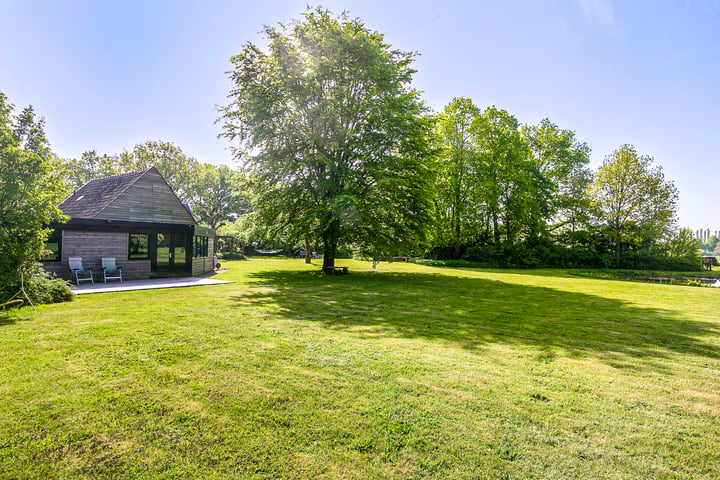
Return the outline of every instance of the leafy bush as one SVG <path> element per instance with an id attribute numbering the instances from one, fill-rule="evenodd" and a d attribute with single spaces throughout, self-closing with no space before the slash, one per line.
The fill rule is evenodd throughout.
<path id="1" fill-rule="evenodd" d="M 343 248 L 339 248 L 336 252 L 335 258 L 338 259 L 350 259 L 354 258 L 353 252 L 351 250 Z"/>
<path id="2" fill-rule="evenodd" d="M 52 274 L 44 271 L 36 263 L 24 277 L 24 288 L 33 303 L 42 304 L 54 303 L 72 300 L 73 296 L 68 282 L 56 277 Z M 16 272 L 6 272 L 0 276 L 0 300 L 5 301 L 20 291 L 21 287 L 21 276 Z M 22 296 L 20 298 L 24 300 Z"/>
<path id="3" fill-rule="evenodd" d="M 46 275 L 39 275 L 31 278 L 27 285 L 26 290 L 34 303 L 55 303 L 67 301 L 71 301 L 73 297 L 68 283 L 60 278 L 52 278 Z"/>
<path id="4" fill-rule="evenodd" d="M 702 267 L 699 261 L 693 258 L 683 257 L 669 257 L 651 249 L 645 249 L 633 252 L 624 255 L 622 260 L 621 267 L 627 269 L 669 271 L 680 271 L 685 272 L 700 271 Z"/>
<path id="5" fill-rule="evenodd" d="M 496 261 L 497 251 L 493 245 L 474 245 L 466 248 L 463 258 L 470 261 L 483 262 L 494 264 Z"/>
<path id="6" fill-rule="evenodd" d="M 425 257 L 429 259 L 439 259 L 439 260 L 456 258 L 455 255 L 455 251 L 454 247 L 448 246 L 435 246 L 426 253 Z M 461 255 L 465 250 L 465 246 L 461 246 Z"/>

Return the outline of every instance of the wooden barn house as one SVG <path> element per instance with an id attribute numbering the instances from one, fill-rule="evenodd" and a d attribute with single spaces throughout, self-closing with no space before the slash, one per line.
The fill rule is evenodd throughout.
<path id="1" fill-rule="evenodd" d="M 145 279 L 158 277 L 199 275 L 213 270 L 213 259 L 215 231 L 198 225 L 187 207 L 183 205 L 156 168 L 152 167 L 143 171 L 119 175 L 90 181 L 72 194 L 58 207 L 71 219 L 66 223 L 50 225 L 55 230 L 46 243 L 45 253 L 42 259 L 44 269 L 66 279 L 70 278 L 68 257 L 82 257 L 83 267 L 92 269 L 96 281 L 102 278 L 101 257 L 114 257 L 122 270 L 124 279 Z"/>

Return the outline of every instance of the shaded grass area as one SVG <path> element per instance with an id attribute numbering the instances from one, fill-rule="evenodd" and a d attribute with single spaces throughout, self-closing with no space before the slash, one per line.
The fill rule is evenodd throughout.
<path id="1" fill-rule="evenodd" d="M 365 264 L 347 261 L 352 275 L 327 278 L 296 260 L 257 259 L 224 263 L 231 268 L 223 277 L 238 282 L 234 285 L 82 296 L 71 304 L 41 307 L 35 316 L 24 309 L 0 325 L 0 478 L 717 478 L 720 473 L 720 382 L 718 290 L 576 278 L 552 271 L 521 272 L 442 269 L 396 264 L 373 271 Z"/>
<path id="2" fill-rule="evenodd" d="M 330 284 L 323 279 L 295 271 L 265 271 L 250 275 L 260 283 L 273 288 L 236 296 L 242 306 L 267 304 L 275 306 L 277 313 L 285 318 L 316 321 L 332 328 L 366 327 L 372 335 L 439 340 L 444 340 L 467 349 L 476 350 L 485 345 L 501 343 L 507 345 L 517 344 L 550 350 L 560 349 L 569 356 L 593 355 L 609 361 L 629 361 L 633 366 L 641 367 L 645 361 L 634 362 L 635 357 L 649 361 L 656 357 L 665 357 L 670 352 L 702 355 L 718 359 L 718 345 L 700 340 L 720 331 L 718 322 L 692 320 L 676 310 L 653 307 L 638 307 L 624 300 L 544 286 L 517 284 L 486 278 L 463 277 L 438 273 L 398 272 L 356 274 L 354 278 L 344 277 Z"/>

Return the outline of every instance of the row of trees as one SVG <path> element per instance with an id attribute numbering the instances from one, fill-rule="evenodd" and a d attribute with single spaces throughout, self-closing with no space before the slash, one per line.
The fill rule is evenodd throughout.
<path id="1" fill-rule="evenodd" d="M 471 244 L 512 245 L 524 240 L 542 238 L 550 232 L 566 229 L 574 231 L 586 216 L 587 199 L 584 193 L 592 175 L 586 166 L 589 160 L 589 148 L 576 140 L 573 132 L 560 129 L 547 119 L 537 126 L 521 126 L 517 119 L 506 111 L 491 107 L 482 112 L 470 99 L 456 98 L 436 117 L 435 140 L 439 154 L 437 158 L 436 203 L 437 219 L 434 241 L 435 247 L 452 247 L 452 256 L 459 257 L 464 247 Z"/>
<path id="2" fill-rule="evenodd" d="M 681 258 L 685 268 L 699 266 L 693 234 L 676 229 L 677 190 L 650 157 L 641 155 L 629 144 L 610 154 L 596 174 L 588 169 L 589 147 L 575 138 L 575 134 L 546 120 L 535 126 L 523 125 L 506 111 L 492 107 L 481 110 L 468 99 L 456 98 L 439 115 L 430 115 L 411 86 L 413 54 L 392 49 L 379 33 L 367 29 L 362 21 L 317 8 L 287 26 L 264 28 L 268 43 L 266 52 L 249 42 L 232 60 L 230 104 L 221 111 L 225 135 L 235 146 L 235 154 L 246 172 L 253 211 L 245 220 L 255 236 L 280 237 L 291 243 L 321 243 L 325 253 L 324 268 L 332 269 L 338 246 L 375 258 L 429 249 L 430 255 L 470 259 L 510 265 L 644 266 L 640 259 Z"/>
<path id="3" fill-rule="evenodd" d="M 652 166 L 652 157 L 639 155 L 632 145 L 624 145 L 607 157 L 597 173 L 593 174 L 587 167 L 590 151 L 587 145 L 576 140 L 574 132 L 562 129 L 547 119 L 535 126 L 522 125 L 508 112 L 491 107 L 481 112 L 469 99 L 458 98 L 452 101 L 436 119 L 435 138 L 438 150 L 436 200 L 437 221 L 434 242 L 435 247 L 452 247 L 452 256 L 459 258 L 467 246 L 502 246 L 505 251 L 519 243 L 534 245 L 549 240 L 574 248 L 591 248 L 597 252 L 603 250 L 603 243 L 611 245 L 616 266 L 621 266 L 623 249 L 647 248 L 657 240 L 668 239 L 674 230 L 677 192 L 672 182 L 666 181 L 661 168 Z"/>

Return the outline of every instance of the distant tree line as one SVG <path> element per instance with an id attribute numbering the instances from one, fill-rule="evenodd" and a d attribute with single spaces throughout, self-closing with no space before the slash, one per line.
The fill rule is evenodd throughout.
<path id="1" fill-rule="evenodd" d="M 468 98 L 455 98 L 441 113 L 421 115 L 424 154 L 414 164 L 404 163 L 392 178 L 387 169 L 365 189 L 371 192 L 394 177 L 402 185 L 423 189 L 423 207 L 401 215 L 399 201 L 361 213 L 366 194 L 333 192 L 326 219 L 342 208 L 335 249 L 348 254 L 383 259 L 382 247 L 361 243 L 378 231 L 379 216 L 397 216 L 397 226 L 387 233 L 386 246 L 396 241 L 398 247 L 387 255 L 408 254 L 440 259 L 465 259 L 495 266 L 524 267 L 540 266 L 692 269 L 696 263 L 698 246 L 693 233 L 676 229 L 677 190 L 650 157 L 639 155 L 632 145 L 624 145 L 607 157 L 597 173 L 588 168 L 590 149 L 569 130 L 562 129 L 546 118 L 537 125 L 523 125 L 507 111 L 491 107 L 481 110 Z M 278 142 L 283 150 L 265 174 L 273 190 L 258 192 L 259 177 L 250 169 L 243 172 L 227 167 L 201 163 L 170 142 L 149 141 L 136 145 L 133 150 L 111 155 L 87 151 L 78 159 L 59 160 L 55 166 L 65 170 L 66 189 L 73 191 L 91 179 L 157 167 L 183 203 L 187 203 L 200 222 L 226 233 L 271 244 L 328 252 L 328 243 L 317 233 L 324 224 L 316 218 L 317 206 L 304 213 L 298 201 L 320 198 L 321 193 L 300 193 L 317 188 L 322 193 L 337 188 L 338 178 L 304 178 L 290 167 L 284 152 L 291 141 Z M 283 168 L 288 169 L 296 194 L 290 195 L 276 183 Z M 401 226 L 408 228 L 406 237 L 398 239 Z M 372 226 L 360 236 L 361 224 Z M 412 164 L 412 177 L 405 171 Z"/>
<path id="2" fill-rule="evenodd" d="M 430 255 L 439 258 L 460 258 L 507 266 L 575 266 L 644 268 L 691 267 L 697 264 L 697 244 L 693 241 L 692 232 L 677 230 L 676 225 L 677 190 L 649 156 L 639 155 L 632 145 L 623 145 L 607 157 L 596 173 L 587 168 L 590 150 L 587 145 L 578 141 L 573 131 L 561 129 L 547 118 L 537 125 L 521 125 L 517 119 L 506 111 L 491 107 L 481 111 L 468 99 L 456 98 L 435 118 L 436 165 L 435 202 L 436 214 Z"/>

